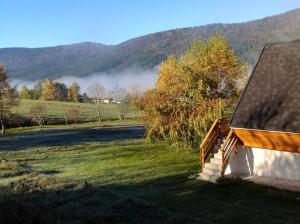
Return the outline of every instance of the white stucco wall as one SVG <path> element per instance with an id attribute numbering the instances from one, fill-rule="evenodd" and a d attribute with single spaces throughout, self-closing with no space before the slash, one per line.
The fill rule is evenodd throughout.
<path id="1" fill-rule="evenodd" d="M 226 169 L 225 174 L 246 175 L 264 176 L 268 177 L 295 180 L 300 180 L 300 153 L 293 153 L 287 152 L 257 148 L 239 147 L 238 153 L 234 153 Z"/>

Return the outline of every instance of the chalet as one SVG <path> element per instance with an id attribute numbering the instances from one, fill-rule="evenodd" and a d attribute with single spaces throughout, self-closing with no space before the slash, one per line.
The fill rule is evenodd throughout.
<path id="1" fill-rule="evenodd" d="M 246 86 L 234 113 L 230 119 L 222 119 L 216 120 L 200 146 L 202 171 L 199 175 L 200 179 L 215 181 L 221 176 L 229 174 L 241 176 L 260 176 L 292 180 L 300 180 L 300 52 L 300 40 L 295 41 L 267 44 L 264 48 Z"/>

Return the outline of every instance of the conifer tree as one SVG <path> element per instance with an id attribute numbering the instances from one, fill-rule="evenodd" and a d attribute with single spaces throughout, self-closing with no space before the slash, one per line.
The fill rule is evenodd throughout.
<path id="1" fill-rule="evenodd" d="M 65 84 L 64 84 L 60 82 L 56 81 L 54 82 L 55 90 L 55 99 L 58 101 L 67 101 L 68 94 L 68 90 Z"/>
<path id="2" fill-rule="evenodd" d="M 34 85 L 33 90 L 32 88 L 31 93 L 32 99 L 37 100 L 41 98 L 43 89 L 43 85 L 41 81 L 36 81 L 36 83 Z"/>
<path id="3" fill-rule="evenodd" d="M 21 88 L 19 97 L 21 98 L 19 99 L 31 99 L 31 94 L 29 90 L 26 85 L 23 85 Z"/>

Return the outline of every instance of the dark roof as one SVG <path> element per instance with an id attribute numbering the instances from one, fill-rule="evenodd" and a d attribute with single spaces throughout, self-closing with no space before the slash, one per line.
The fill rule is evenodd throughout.
<path id="1" fill-rule="evenodd" d="M 268 44 L 264 47 L 257 64 L 251 76 L 245 89 L 231 121 L 231 127 L 249 129 L 256 129 L 300 133 L 300 40 L 295 40 L 297 41 Z"/>

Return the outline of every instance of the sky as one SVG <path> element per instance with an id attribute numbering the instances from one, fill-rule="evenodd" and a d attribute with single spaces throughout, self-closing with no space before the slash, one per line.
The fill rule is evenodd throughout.
<path id="1" fill-rule="evenodd" d="M 197 0 L 0 0 L 0 48 L 9 47 L 42 47 L 76 43 L 89 41 L 111 45 L 112 44 L 117 44 L 132 38 L 147 34 L 171 29 L 203 25 L 213 23 L 235 23 L 258 19 L 288 11 L 300 7 L 300 0 Z"/>

